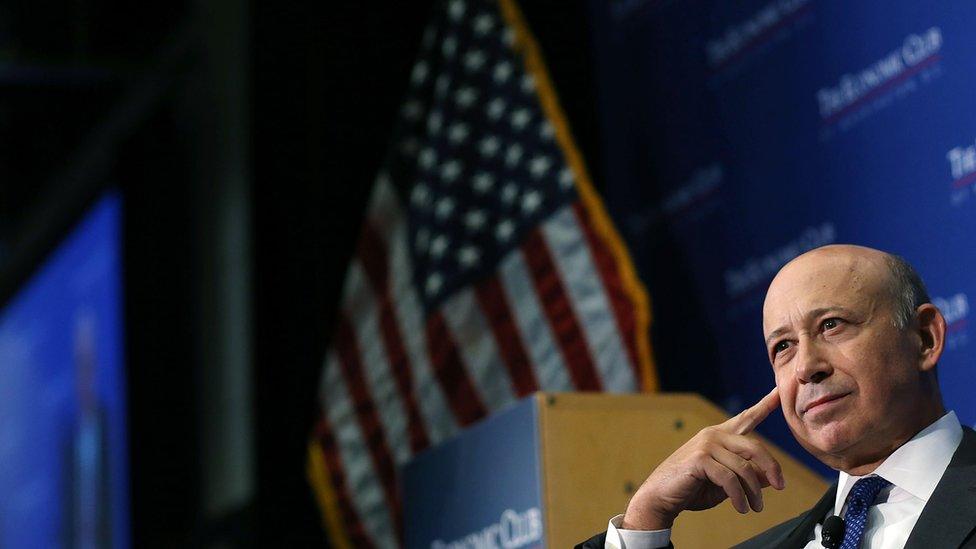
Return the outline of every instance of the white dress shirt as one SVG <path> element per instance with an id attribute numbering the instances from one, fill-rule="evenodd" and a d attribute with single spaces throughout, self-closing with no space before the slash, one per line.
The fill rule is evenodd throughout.
<path id="1" fill-rule="evenodd" d="M 962 430 L 955 413 L 951 411 L 893 452 L 871 475 L 881 476 L 893 484 L 879 493 L 876 504 L 869 508 L 867 526 L 861 548 L 874 549 L 904 547 L 915 524 L 945 471 L 962 438 Z M 653 549 L 669 546 L 671 529 L 649 531 L 627 530 L 619 528 L 624 515 L 617 515 L 610 520 L 605 545 L 606 549 Z M 842 517 L 846 511 L 846 499 L 855 482 L 861 478 L 840 471 L 833 513 Z M 806 545 L 806 549 L 821 548 L 821 524 L 814 528 L 814 538 Z"/>

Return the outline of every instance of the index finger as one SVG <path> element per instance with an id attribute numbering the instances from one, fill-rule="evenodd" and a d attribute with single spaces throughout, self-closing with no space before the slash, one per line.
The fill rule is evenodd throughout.
<path id="1" fill-rule="evenodd" d="M 770 392 L 754 405 L 728 420 L 722 424 L 725 429 L 739 435 L 744 435 L 751 432 L 775 410 L 779 407 L 779 396 L 777 388 L 775 386 Z"/>

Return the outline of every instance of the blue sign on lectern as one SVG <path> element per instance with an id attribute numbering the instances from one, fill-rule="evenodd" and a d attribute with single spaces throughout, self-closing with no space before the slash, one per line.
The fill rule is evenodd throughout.
<path id="1" fill-rule="evenodd" d="M 495 415 L 468 429 L 455 438 L 420 454 L 406 465 L 401 476 L 403 480 L 405 544 L 408 549 L 465 549 L 475 547 L 496 547 L 505 549 L 540 548 L 544 546 L 544 533 L 537 406 L 534 397 L 527 397 L 511 408 Z"/>

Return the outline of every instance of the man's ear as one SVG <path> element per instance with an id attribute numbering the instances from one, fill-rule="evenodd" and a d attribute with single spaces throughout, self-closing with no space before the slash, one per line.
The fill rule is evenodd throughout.
<path id="1" fill-rule="evenodd" d="M 916 308 L 916 329 L 921 341 L 919 366 L 921 371 L 929 371 L 935 367 L 944 349 L 945 339 L 947 329 L 945 319 L 937 307 L 930 303 L 926 303 Z"/>

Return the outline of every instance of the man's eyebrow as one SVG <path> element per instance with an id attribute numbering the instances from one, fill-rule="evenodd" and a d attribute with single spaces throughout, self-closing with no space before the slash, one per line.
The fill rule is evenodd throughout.
<path id="1" fill-rule="evenodd" d="M 767 346 L 775 339 L 781 335 L 790 330 L 785 327 L 780 327 L 773 331 L 769 335 L 765 340 L 767 345 Z"/>
<path id="2" fill-rule="evenodd" d="M 827 313 L 836 312 L 846 315 L 850 315 L 854 314 L 851 310 L 841 306 L 832 306 L 830 307 L 823 307 L 811 310 L 804 315 L 806 319 L 815 318 Z M 767 336 L 766 341 L 767 346 L 776 338 L 789 331 L 788 327 L 784 326 L 774 330 Z"/>

